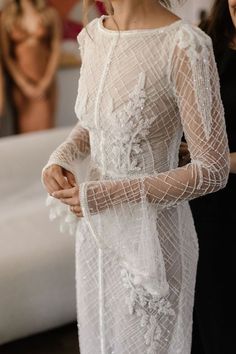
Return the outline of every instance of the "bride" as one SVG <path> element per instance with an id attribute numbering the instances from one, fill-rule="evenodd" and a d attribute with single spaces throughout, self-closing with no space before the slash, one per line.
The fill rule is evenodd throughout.
<path id="1" fill-rule="evenodd" d="M 208 193 L 217 191 L 226 185 L 229 171 L 229 153 L 224 121 L 224 113 L 220 96 L 219 81 L 210 38 L 199 29 L 178 18 L 168 8 L 171 2 L 152 0 L 104 0 L 108 14 L 92 20 L 77 36 L 82 58 L 82 65 L 75 108 L 78 121 L 68 137 L 52 154 L 42 173 L 42 180 L 49 195 L 48 200 L 53 218 L 58 216 L 64 229 L 68 226 L 76 231 L 76 273 L 79 340 L 81 354 L 190 354 L 192 318 L 196 269 L 198 258 L 198 243 L 188 201 Z M 183 132 L 186 137 L 192 160 L 186 166 L 178 167 L 178 153 Z M 94 1 L 84 1 L 85 15 L 88 5 Z M 87 175 L 82 179 L 82 172 Z"/>

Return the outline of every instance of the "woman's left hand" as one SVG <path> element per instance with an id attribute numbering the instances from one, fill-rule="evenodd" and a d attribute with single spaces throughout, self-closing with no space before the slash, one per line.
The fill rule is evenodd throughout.
<path id="1" fill-rule="evenodd" d="M 80 187 L 76 186 L 75 187 L 67 189 L 65 189 L 53 192 L 51 195 L 53 197 L 60 200 L 63 203 L 69 206 L 72 213 L 73 213 L 78 217 L 83 217 L 82 208 L 81 210 L 79 195 L 79 188 Z"/>
<path id="2" fill-rule="evenodd" d="M 35 89 L 35 97 L 33 98 L 38 99 L 44 98 L 47 94 L 47 88 L 46 88 L 40 84 L 36 86 Z"/>

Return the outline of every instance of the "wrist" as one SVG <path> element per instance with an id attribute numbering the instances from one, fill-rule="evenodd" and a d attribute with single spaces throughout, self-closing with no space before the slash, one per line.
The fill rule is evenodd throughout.
<path id="1" fill-rule="evenodd" d="M 48 86 L 49 87 L 51 80 L 45 79 L 43 78 L 39 83 L 38 87 L 43 91 L 47 90 Z"/>
<path id="2" fill-rule="evenodd" d="M 19 80 L 19 82 L 17 83 L 19 87 L 23 90 L 29 88 L 27 87 L 32 87 L 32 84 L 31 84 L 25 80 Z"/>

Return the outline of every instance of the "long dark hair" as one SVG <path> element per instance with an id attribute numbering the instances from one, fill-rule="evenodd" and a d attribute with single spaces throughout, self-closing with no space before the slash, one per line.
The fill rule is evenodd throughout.
<path id="1" fill-rule="evenodd" d="M 207 19 L 200 24 L 200 28 L 204 30 L 211 38 L 213 42 L 214 48 L 216 55 L 220 55 L 229 47 L 232 42 L 236 32 L 234 25 L 232 21 L 229 9 L 229 5 L 227 0 L 215 0 L 209 15 Z"/>

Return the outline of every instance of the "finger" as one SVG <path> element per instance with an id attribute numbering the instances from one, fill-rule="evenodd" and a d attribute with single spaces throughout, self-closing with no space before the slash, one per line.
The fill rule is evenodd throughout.
<path id="1" fill-rule="evenodd" d="M 73 207 L 77 205 L 78 205 L 78 200 L 75 198 L 65 198 L 67 199 L 60 198 L 60 201 L 65 204 L 70 206 L 74 206 Z"/>
<path id="2" fill-rule="evenodd" d="M 71 210 L 73 214 L 77 216 L 78 217 L 83 217 L 83 214 L 81 208 L 79 211 L 78 208 L 75 212 L 75 210 Z"/>
<path id="3" fill-rule="evenodd" d="M 74 175 L 70 172 L 66 170 L 65 169 L 64 175 L 66 176 L 69 183 L 73 188 L 76 184 L 76 180 Z"/>
<path id="4" fill-rule="evenodd" d="M 59 184 L 61 188 L 59 189 L 66 189 L 64 190 L 72 188 L 71 187 L 71 185 L 70 185 L 65 177 L 66 176 L 61 176 L 60 178 L 59 176 L 59 180 L 58 182 L 58 178 L 55 178 Z"/>
<path id="5" fill-rule="evenodd" d="M 70 211 L 78 217 L 82 217 L 83 215 L 82 210 L 80 205 L 75 205 L 77 206 L 72 206 L 70 207 Z"/>
<path id="6" fill-rule="evenodd" d="M 80 213 L 81 211 L 81 206 L 77 204 L 78 205 L 72 206 L 71 205 L 70 210 L 75 213 Z"/>
<path id="7" fill-rule="evenodd" d="M 61 188 L 55 180 L 52 180 L 48 182 L 47 187 L 48 187 L 47 190 L 49 194 L 51 194 L 56 191 L 60 190 Z"/>
<path id="8" fill-rule="evenodd" d="M 83 214 L 81 213 L 75 213 L 75 215 L 79 218 L 83 217 Z"/>
<path id="9" fill-rule="evenodd" d="M 61 188 L 59 189 L 66 189 L 71 188 L 71 187 L 67 180 L 63 174 L 61 169 L 57 169 L 53 175 L 54 178 Z"/>
<path id="10" fill-rule="evenodd" d="M 48 193 L 50 194 L 60 189 L 60 187 L 56 181 L 52 178 L 44 178 L 43 181 L 45 187 Z"/>
<path id="11" fill-rule="evenodd" d="M 53 197 L 60 199 L 72 198 L 74 196 L 75 192 L 75 188 L 71 188 L 71 187 L 68 189 L 64 189 L 57 191 L 56 190 L 53 194 Z"/>

